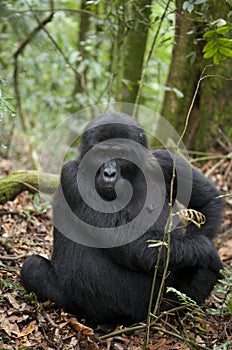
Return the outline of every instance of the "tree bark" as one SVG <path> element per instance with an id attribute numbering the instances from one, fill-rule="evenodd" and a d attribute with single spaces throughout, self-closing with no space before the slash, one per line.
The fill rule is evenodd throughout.
<path id="1" fill-rule="evenodd" d="M 50 194 L 54 193 L 58 186 L 59 182 L 59 176 L 57 175 L 45 173 L 39 173 L 36 171 L 22 171 L 20 172 L 13 173 L 5 177 L 0 179 L 0 204 L 3 204 L 8 201 L 14 199 L 17 195 L 23 191 L 27 190 L 33 193 L 39 192 L 39 191 Z"/>
<path id="2" fill-rule="evenodd" d="M 81 61 L 82 63 L 87 57 L 87 55 L 85 49 L 85 45 L 82 43 L 85 43 L 88 36 L 88 33 L 90 25 L 90 18 L 89 14 L 83 11 L 88 10 L 87 5 L 87 0 L 82 0 L 81 3 L 81 9 L 83 12 L 81 12 L 80 19 L 80 26 L 77 45 L 77 49 L 80 51 Z M 76 79 L 74 91 L 74 95 L 77 93 L 82 93 L 85 88 L 86 79 L 87 73 L 87 67 L 86 67 L 81 74 L 81 76 Z"/>
<path id="3" fill-rule="evenodd" d="M 202 50 L 204 42 L 198 39 L 202 37 L 205 24 L 195 17 L 194 13 L 190 14 L 186 12 L 182 12 L 181 0 L 176 0 L 176 19 L 175 44 L 173 49 L 171 65 L 166 85 L 170 88 L 170 91 L 166 91 L 161 114 L 165 118 L 172 124 L 179 134 L 183 131 L 186 118 L 197 84 L 203 70 L 212 61 L 203 59 Z M 232 59 L 227 61 L 223 61 L 221 65 L 208 68 L 204 75 L 215 74 L 219 77 L 210 77 L 203 80 L 198 91 L 190 117 L 187 131 L 184 137 L 184 142 L 187 149 L 205 151 L 214 146 L 217 139 L 219 127 L 223 129 L 224 134 L 229 138 L 231 137 L 231 115 L 232 105 L 231 92 L 232 85 L 231 81 L 222 80 L 219 76 L 229 77 L 232 67 Z M 225 2 L 220 3 L 214 0 L 211 7 L 211 13 L 214 20 L 221 18 L 226 17 L 228 11 Z M 188 54 L 196 52 L 195 60 L 191 64 Z M 182 98 L 178 97 L 173 88 L 180 90 L 183 94 Z M 197 28 L 193 34 L 188 34 L 193 28 Z"/>
<path id="4" fill-rule="evenodd" d="M 130 28 L 126 41 L 125 49 L 123 73 L 123 78 L 127 83 L 122 85 L 122 102 L 133 103 L 135 102 L 138 91 L 139 85 L 139 79 L 141 78 L 141 74 L 144 60 L 146 45 L 150 23 L 151 7 L 151 0 L 141 0 L 132 3 L 133 7 L 130 14 L 132 22 L 132 28 Z"/>

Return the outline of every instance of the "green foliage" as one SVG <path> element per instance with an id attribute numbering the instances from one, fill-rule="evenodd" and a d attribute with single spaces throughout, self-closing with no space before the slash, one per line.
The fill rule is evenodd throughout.
<path id="1" fill-rule="evenodd" d="M 216 347 L 214 347 L 214 350 L 228 350 L 231 348 L 228 346 L 232 345 L 232 340 L 229 340 L 224 343 Z"/>
<path id="2" fill-rule="evenodd" d="M 123 71 L 121 67 L 127 45 L 128 33 L 135 28 L 140 18 L 140 1 L 134 0 L 129 2 L 115 1 L 85 1 L 86 6 L 85 13 L 81 12 L 81 1 L 65 0 L 57 0 L 54 4 L 54 10 L 55 14 L 51 21 L 45 25 L 46 32 L 41 28 L 18 57 L 18 75 L 22 109 L 27 127 L 26 144 L 30 143 L 32 149 L 39 153 L 42 146 L 51 131 L 70 114 L 94 104 L 100 104 L 116 100 L 121 101 L 118 93 L 118 82 L 128 89 L 133 87 L 132 82 L 123 78 Z M 9 91 L 8 96 L 14 96 L 14 83 L 12 79 L 14 68 L 13 54 L 38 26 L 38 20 L 44 20 L 50 13 L 51 2 L 47 0 L 42 1 L 34 0 L 28 2 L 17 0 L 11 2 L 4 0 L 0 2 L 0 67 L 2 78 Z M 158 36 L 156 46 L 146 71 L 140 103 L 159 111 L 165 91 L 164 87 L 169 68 L 174 34 L 174 14 L 171 10 L 166 16 Z M 149 38 L 145 56 L 148 52 L 165 7 L 164 2 L 156 2 L 152 7 L 151 26 L 149 32 Z M 1 143 L 7 146 L 5 139 L 11 140 L 12 119 L 4 116 L 6 138 L 0 135 Z M 14 125 L 17 129 L 17 139 L 25 138 L 20 120 L 17 115 Z M 79 120 L 77 133 L 86 125 L 86 120 Z M 131 17 L 131 6 L 138 10 L 138 15 L 135 19 Z M 86 17 L 87 24 L 85 28 L 80 20 Z M 150 121 L 145 120 L 145 127 L 149 127 Z M 5 124 L 8 118 L 10 123 Z M 6 98 L 4 102 L 10 102 Z"/>
<path id="3" fill-rule="evenodd" d="M 8 293 L 10 291 L 21 291 L 22 289 L 22 287 L 20 283 L 16 284 L 12 279 L 8 278 L 7 279 L 3 279 L 0 281 L 0 285 L 2 293 Z"/>
<path id="4" fill-rule="evenodd" d="M 10 144 L 10 140 L 9 136 L 13 133 L 15 113 L 15 111 L 14 107 L 11 102 L 12 98 L 12 97 L 8 95 L 7 91 L 5 91 L 5 87 L 2 81 L 2 88 L 0 88 L 0 155 L 2 155 L 6 157 L 10 157 L 12 153 L 11 152 L 9 148 Z"/>
<path id="5" fill-rule="evenodd" d="M 206 3 L 207 0 L 187 0 L 189 1 L 184 1 L 183 5 L 182 6 L 183 10 L 188 11 L 190 13 L 192 13 L 193 9 L 194 11 L 194 6 L 197 5 L 201 4 Z"/>
<path id="6" fill-rule="evenodd" d="M 186 294 L 179 291 L 173 287 L 167 287 L 167 291 L 168 293 L 171 292 L 176 294 L 180 303 L 187 306 L 188 309 L 189 307 L 191 311 L 193 307 L 198 309 L 198 307 L 195 301 L 193 300 L 188 296 Z"/>
<path id="7" fill-rule="evenodd" d="M 219 65 L 222 60 L 232 57 L 232 36 L 231 38 L 232 30 L 232 25 L 221 19 L 214 22 L 213 25 L 217 25 L 214 29 L 210 29 L 206 31 L 203 37 L 207 42 L 203 48 L 203 57 L 206 59 L 212 58 L 214 63 Z"/>
<path id="8" fill-rule="evenodd" d="M 231 266 L 221 271 L 222 276 L 223 275 L 224 279 L 220 280 L 220 284 L 215 285 L 214 289 L 211 295 L 212 300 L 211 303 L 215 305 L 215 307 L 209 308 L 206 311 L 215 318 L 220 316 L 220 320 L 226 320 L 224 332 L 227 333 L 227 328 L 230 335 L 230 332 L 232 321 L 232 263 Z M 191 298 L 172 287 L 168 287 L 167 292 L 175 293 L 177 295 L 178 299 L 181 304 L 186 306 L 188 319 L 191 320 L 191 325 L 200 331 L 204 333 L 209 331 L 203 327 L 201 320 L 208 316 L 205 312 L 202 307 L 198 306 Z M 213 349 L 219 350 L 228 350 L 232 344 L 232 340 L 227 340 Z"/>
<path id="9" fill-rule="evenodd" d="M 223 275 L 224 279 L 220 280 L 220 284 L 216 285 L 213 292 L 212 293 L 212 297 L 217 307 L 207 309 L 208 312 L 213 315 L 228 315 L 232 316 L 232 263 L 230 267 L 231 268 L 226 268 L 220 273 Z"/>

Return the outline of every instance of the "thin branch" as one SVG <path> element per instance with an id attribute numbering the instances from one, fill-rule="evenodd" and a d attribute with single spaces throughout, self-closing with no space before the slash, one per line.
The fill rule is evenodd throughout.
<path id="1" fill-rule="evenodd" d="M 190 159 L 190 163 L 196 163 L 202 161 L 214 160 L 219 159 L 219 160 L 222 159 L 225 161 L 226 160 L 232 159 L 232 153 L 228 153 L 230 154 L 222 155 L 214 155 L 204 156 L 192 159 L 191 161 Z"/>
<path id="2" fill-rule="evenodd" d="M 159 247 L 156 264 L 154 270 L 154 271 L 151 290 L 150 294 L 150 298 L 149 302 L 147 318 L 146 325 L 146 335 L 144 340 L 145 342 L 144 346 L 145 345 L 149 342 L 150 329 L 151 325 L 151 312 L 154 296 L 155 287 L 157 279 L 159 263 L 160 263 L 161 253 L 163 246 L 164 245 L 160 245 Z"/>
<path id="3" fill-rule="evenodd" d="M 47 36 L 61 55 L 69 68 L 72 70 L 77 78 L 80 78 L 81 86 L 82 89 L 84 93 L 87 97 L 89 101 L 90 105 L 93 105 L 93 101 L 91 100 L 89 95 L 86 89 L 85 83 L 83 81 L 82 76 L 77 70 L 70 62 L 68 57 L 61 48 L 56 41 L 45 27 L 43 25 L 42 29 L 46 34 Z M 40 20 L 35 10 L 29 5 L 36 21 L 37 21 L 38 25 L 40 24 Z"/>
<path id="4" fill-rule="evenodd" d="M 19 85 L 19 74 L 18 59 L 19 57 L 23 52 L 26 47 L 40 30 L 48 23 L 51 22 L 55 12 L 51 12 L 50 15 L 40 22 L 31 32 L 28 36 L 28 37 L 23 40 L 13 55 L 14 61 L 14 72 L 13 74 L 14 86 L 16 101 L 16 105 L 22 125 L 24 132 L 28 132 L 28 127 L 26 121 L 25 115 L 24 115 L 22 107 L 20 90 Z"/>
<path id="5" fill-rule="evenodd" d="M 232 152 L 230 153 L 226 156 L 225 156 L 221 159 L 215 164 L 214 165 L 214 166 L 207 171 L 205 175 L 207 177 L 209 177 L 215 170 L 217 168 L 222 164 L 223 164 L 226 158 L 231 159 L 232 159 Z"/>
<path id="6" fill-rule="evenodd" d="M 104 19 L 97 14 L 91 11 L 82 9 L 75 9 L 69 8 L 71 9 L 65 8 L 54 7 L 53 10 L 55 12 L 68 12 L 82 14 L 82 13 L 87 14 L 99 19 L 103 20 Z M 10 15 L 13 14 L 21 14 L 33 12 L 31 9 L 27 9 L 25 10 L 10 10 Z M 36 11 L 38 13 L 44 13 L 49 12 L 52 10 L 50 9 L 35 9 L 37 10 L 32 10 L 34 11 Z"/>
<path id="7" fill-rule="evenodd" d="M 1 256 L 0 260 L 1 258 L 1 260 L 10 261 L 18 260 L 24 258 L 31 256 L 28 254 L 22 254 L 21 255 L 13 256 L 9 256 L 5 255 Z"/>
<path id="8" fill-rule="evenodd" d="M 158 331 L 156 332 L 161 332 L 168 335 L 178 339 L 189 344 L 191 346 L 192 344 L 195 348 L 196 345 L 195 341 L 192 340 L 188 338 L 187 339 L 182 336 L 178 331 L 174 332 L 168 330 L 162 327 L 154 326 L 153 325 L 153 321 L 151 324 L 153 330 Z M 125 328 L 112 332 L 99 338 L 100 340 L 104 340 L 110 338 L 112 338 L 125 333 L 141 330 L 146 328 L 146 324 L 142 324 L 137 326 Z M 210 350 L 209 348 L 205 347 L 205 345 L 203 345 L 197 344 L 197 346 L 199 349 Z"/>

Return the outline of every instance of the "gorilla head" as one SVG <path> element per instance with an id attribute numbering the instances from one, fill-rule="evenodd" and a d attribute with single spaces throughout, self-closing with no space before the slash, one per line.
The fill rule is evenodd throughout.
<path id="1" fill-rule="evenodd" d="M 95 181 L 96 190 L 103 199 L 108 200 L 114 200 L 117 196 L 115 189 L 115 185 L 119 180 L 124 179 L 128 180 L 132 186 L 134 181 L 138 175 L 140 168 L 130 159 L 134 159 L 140 165 L 144 160 L 144 152 L 138 151 L 138 144 L 148 150 L 148 146 L 146 136 L 144 131 L 137 121 L 124 114 L 112 113 L 111 114 L 103 115 L 93 120 L 87 127 L 83 134 L 81 148 L 80 161 L 91 149 L 91 156 L 89 160 L 89 167 L 87 173 L 91 173 L 94 169 L 95 165 L 99 164 L 96 174 Z"/>

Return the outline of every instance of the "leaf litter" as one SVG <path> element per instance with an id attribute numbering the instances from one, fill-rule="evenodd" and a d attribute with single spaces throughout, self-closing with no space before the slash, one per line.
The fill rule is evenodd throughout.
<path id="1" fill-rule="evenodd" d="M 44 303 L 38 303 L 35 295 L 26 293 L 20 283 L 20 269 L 26 257 L 33 254 L 39 254 L 49 258 L 51 253 L 52 245 L 52 235 L 53 229 L 51 219 L 51 210 L 39 210 L 35 204 L 35 196 L 23 191 L 14 201 L 9 201 L 0 207 L 0 228 L 1 232 L 0 257 L 1 288 L 0 297 L 1 308 L 0 313 L 0 350 L 44 349 L 48 350 L 59 349 L 65 350 L 78 349 L 94 350 L 109 349 L 122 350 L 127 349 L 138 350 L 143 348 L 145 336 L 145 329 L 136 330 L 126 333 L 122 331 L 120 335 L 111 336 L 107 339 L 101 339 L 101 335 L 104 335 L 114 330 L 111 325 L 101 325 L 95 330 L 87 326 L 84 320 L 79 319 L 74 315 L 69 314 L 61 309 L 56 309 L 54 303 L 48 301 Z M 176 350 L 209 349 L 232 349 L 232 315 L 222 313 L 216 316 L 207 312 L 209 308 L 220 308 L 213 297 L 209 297 L 203 308 L 203 313 L 198 313 L 192 317 L 188 313 L 183 315 L 163 313 L 156 324 L 159 328 L 151 328 L 150 341 L 145 349 L 152 350 Z M 232 198 L 228 197 L 224 208 L 221 232 L 214 241 L 225 267 L 232 269 Z M 209 175 L 211 179 L 222 192 L 231 194 L 232 184 L 232 173 L 231 160 L 226 160 Z M 12 166 L 9 161 L 0 159 L 0 168 L 5 169 L 5 173 L 12 171 Z M 211 167 L 215 166 L 215 161 L 211 160 L 200 169 L 205 173 L 210 172 Z M 123 330 L 123 325 L 119 325 L 115 331 Z M 225 344 L 222 348 L 219 344 Z"/>

